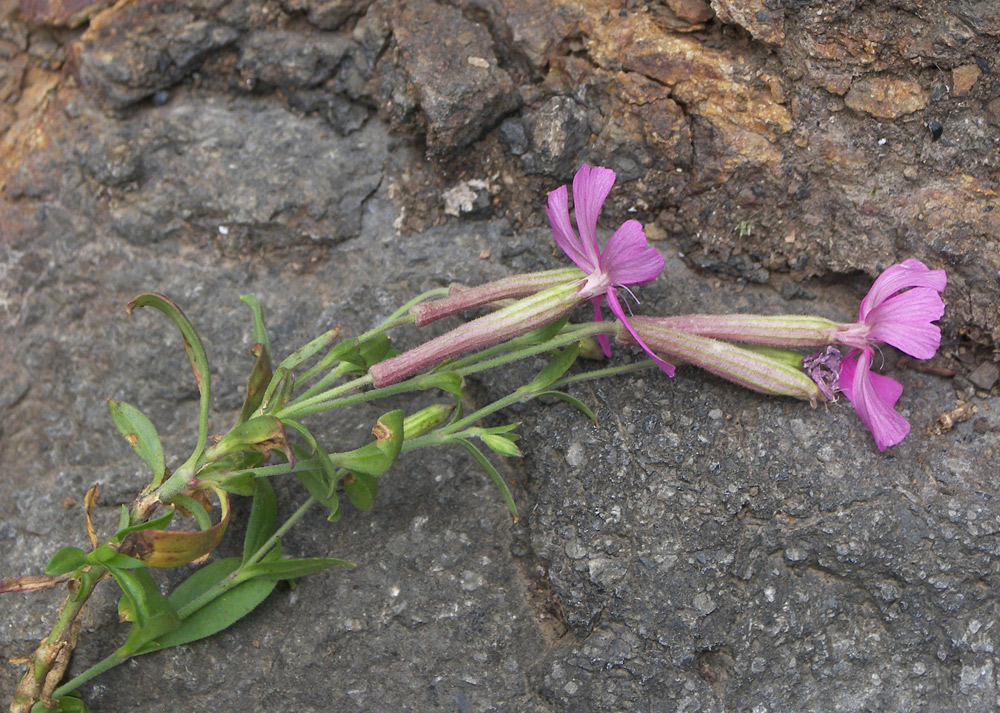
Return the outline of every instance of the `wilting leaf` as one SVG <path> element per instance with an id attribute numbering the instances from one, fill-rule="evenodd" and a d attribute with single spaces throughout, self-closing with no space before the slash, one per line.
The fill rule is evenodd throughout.
<path id="1" fill-rule="evenodd" d="M 362 473 L 376 477 L 380 476 L 388 470 L 399 455 L 403 440 L 404 430 L 404 413 L 401 409 L 384 414 L 378 421 L 372 432 L 376 437 L 376 441 L 358 449 L 344 453 L 330 455 L 331 460 L 338 466 L 356 473 Z"/>
<path id="2" fill-rule="evenodd" d="M 272 378 L 272 373 L 269 356 L 264 345 L 256 342 L 251 349 L 250 354 L 255 357 L 255 363 L 247 382 L 245 397 L 237 423 L 246 422 L 258 409 L 261 405 L 267 388 Z"/>

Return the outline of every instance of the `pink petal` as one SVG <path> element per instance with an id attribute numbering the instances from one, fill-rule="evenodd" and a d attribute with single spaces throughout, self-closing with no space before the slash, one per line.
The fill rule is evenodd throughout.
<path id="1" fill-rule="evenodd" d="M 894 294 L 904 289 L 912 287 L 920 287 L 929 288 L 938 292 L 943 292 L 946 286 L 946 274 L 944 270 L 931 270 L 918 260 L 914 259 L 908 259 L 899 264 L 891 266 L 885 270 L 877 277 L 867 295 L 862 301 L 859 311 L 859 321 L 866 321 L 866 316 L 875 308 Z"/>
<path id="2" fill-rule="evenodd" d="M 865 321 L 872 326 L 868 338 L 872 340 L 881 340 L 897 348 L 918 359 L 931 359 L 940 345 L 941 337 L 940 327 L 930 323 L 944 315 L 944 304 L 938 292 L 933 289 L 918 287 L 896 295 L 886 300 L 869 312 Z"/>
<path id="3" fill-rule="evenodd" d="M 910 430 L 908 422 L 892 408 L 902 393 L 902 385 L 894 379 L 870 372 L 872 352 L 871 347 L 850 355 L 841 362 L 840 383 L 841 390 L 853 405 L 859 417 L 872 434 L 880 452 L 902 441 Z"/>
<path id="4" fill-rule="evenodd" d="M 601 307 L 604 297 L 603 295 L 599 295 L 591 300 L 594 310 L 594 322 L 603 321 L 603 316 L 601 311 Z M 611 350 L 610 341 L 608 335 L 600 334 L 596 337 L 606 358 L 611 358 Z"/>
<path id="5" fill-rule="evenodd" d="M 609 288 L 606 294 L 609 306 L 612 312 L 624 325 L 638 345 L 644 350 L 664 373 L 669 377 L 673 377 L 675 372 L 674 366 L 670 364 L 655 354 L 643 341 L 635 331 L 626 316 L 617 298 L 614 288 Z"/>
<path id="6" fill-rule="evenodd" d="M 573 196 L 577 227 L 580 234 L 583 252 L 595 267 L 587 271 L 592 271 L 599 264 L 600 252 L 596 235 L 597 222 L 602 207 L 615 181 L 616 175 L 612 170 L 600 166 L 592 168 L 586 164 L 582 164 L 573 180 Z"/>
<path id="7" fill-rule="evenodd" d="M 552 230 L 555 242 L 574 263 L 585 272 L 592 272 L 597 268 L 597 262 L 591 264 L 584 253 L 582 245 L 571 225 L 568 207 L 566 186 L 563 185 L 549 193 L 546 210 Z"/>
<path id="8" fill-rule="evenodd" d="M 631 285 L 647 283 L 655 279 L 663 269 L 664 259 L 656 249 L 648 246 L 641 224 L 634 220 L 628 220 L 612 235 L 601 255 L 601 268 L 609 277 L 612 285 Z"/>

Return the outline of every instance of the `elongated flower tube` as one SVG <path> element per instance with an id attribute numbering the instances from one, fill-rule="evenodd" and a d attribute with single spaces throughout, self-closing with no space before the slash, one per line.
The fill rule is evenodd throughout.
<path id="1" fill-rule="evenodd" d="M 630 333 L 634 340 L 668 376 L 673 376 L 674 367 L 652 351 L 632 329 L 617 295 L 616 289 L 653 281 L 660 273 L 665 261 L 656 249 L 648 246 L 641 224 L 634 220 L 628 220 L 619 227 L 601 251 L 597 241 L 596 230 L 599 213 L 616 179 L 615 171 L 602 167 L 591 167 L 584 163 L 575 176 L 573 183 L 573 201 L 579 235 L 574 230 L 570 219 L 566 186 L 561 186 L 548 195 L 547 213 L 555 241 L 566 254 L 587 276 L 579 291 L 580 296 L 593 302 L 595 321 L 602 320 L 601 306 L 605 296 L 612 312 Z M 610 343 L 602 334 L 599 339 L 606 356 L 610 356 Z"/>
<path id="2" fill-rule="evenodd" d="M 469 309 L 486 305 L 507 299 L 520 299 L 562 284 L 579 282 L 584 276 L 578 268 L 562 268 L 558 269 L 522 275 L 515 275 L 474 287 L 459 285 L 452 286 L 447 297 L 418 304 L 410 309 L 410 314 L 413 315 L 416 326 L 420 327 L 442 318 Z"/>
<path id="3" fill-rule="evenodd" d="M 661 326 L 716 339 L 786 348 L 824 346 L 835 341 L 835 334 L 845 326 L 831 320 L 819 317 L 794 315 L 771 316 L 747 314 L 717 315 L 708 314 L 694 314 L 690 315 L 653 318 Z"/>
<path id="4" fill-rule="evenodd" d="M 658 318 L 636 317 L 632 319 L 631 330 L 621 324 L 616 333 L 618 343 L 635 344 L 632 328 L 642 337 L 650 348 L 670 359 L 692 364 L 751 390 L 773 395 L 789 396 L 808 401 L 813 405 L 827 400 L 820 388 L 802 369 L 785 358 L 781 359 L 732 344 L 666 327 Z"/>
<path id="5" fill-rule="evenodd" d="M 376 388 L 389 386 L 453 357 L 500 343 L 526 333 L 563 317 L 584 301 L 576 281 L 552 287 L 517 301 L 506 307 L 478 318 L 406 352 L 373 365 L 368 372 Z"/>

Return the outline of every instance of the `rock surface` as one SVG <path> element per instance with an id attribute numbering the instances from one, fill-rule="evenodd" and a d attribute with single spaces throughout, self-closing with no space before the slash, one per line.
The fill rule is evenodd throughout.
<path id="1" fill-rule="evenodd" d="M 605 3 L 517 2 L 133 2 L 115 4 L 78 31 L 28 27 L 9 11 L 0 20 L 0 131 L 0 486 L 0 577 L 38 572 L 57 547 L 85 544 L 81 496 L 96 481 L 103 487 L 95 518 L 104 532 L 143 484 L 141 465 L 110 425 L 104 399 L 118 397 L 138 406 L 155 422 L 175 467 L 191 444 L 197 396 L 176 335 L 163 318 L 122 308 L 139 291 L 163 291 L 181 304 L 204 338 L 214 368 L 213 430 L 223 430 L 239 408 L 249 367 L 250 323 L 238 295 L 255 293 L 264 304 L 275 348 L 282 353 L 336 324 L 355 335 L 423 289 L 563 265 L 543 224 L 542 197 L 586 159 L 619 172 L 604 230 L 629 213 L 642 218 L 667 259 L 665 274 L 641 290 L 642 312 L 808 312 L 849 320 L 875 269 L 912 254 L 949 271 L 948 333 L 935 376 L 885 353 L 886 370 L 905 384 L 900 408 L 914 428 L 902 445 L 879 455 L 848 403 L 821 408 L 757 396 L 685 368 L 671 381 L 650 372 L 577 386 L 573 393 L 596 409 L 600 428 L 558 403 L 517 407 L 525 459 L 501 465 L 523 515 L 514 526 L 488 478 L 463 454 L 442 449 L 403 461 L 384 480 L 373 510 L 330 523 L 317 511 L 286 538 L 286 552 L 343 557 L 359 563 L 281 588 L 247 619 L 220 636 L 115 668 L 82 690 L 95 711 L 241 710 L 658 711 L 988 711 L 999 705 L 997 648 L 1000 414 L 995 367 L 962 334 L 990 344 L 997 333 L 996 196 L 988 157 L 1000 123 L 992 120 L 1000 22 L 990 3 L 906 4 L 833 2 L 776 11 L 756 3 L 709 3 L 674 2 L 607 13 Z M 882 124 L 844 104 L 860 75 L 914 81 L 927 95 L 926 107 Z M 5 595 L 0 654 L 26 654 L 50 626 L 60 594 Z M 123 635 L 109 588 L 88 612 L 73 671 L 102 659 Z M 444 48 L 393 12 L 442 18 L 469 33 L 487 67 L 468 64 L 463 40 Z M 531 377 L 540 361 L 479 379 L 471 387 L 478 403 L 500 396 Z M 323 431 L 330 443 L 353 444 L 382 411 L 365 408 Z M 467 75 L 429 72 L 431 50 L 468 65 Z M 302 496 L 291 483 L 277 488 L 286 514 Z M 457 186 L 484 187 L 468 203 L 445 196 Z M 923 123 L 932 118 L 944 126 L 936 142 Z M 398 347 L 418 343 L 413 330 L 400 332 Z M 4 676 L 0 696 L 10 699 L 13 676 Z"/>

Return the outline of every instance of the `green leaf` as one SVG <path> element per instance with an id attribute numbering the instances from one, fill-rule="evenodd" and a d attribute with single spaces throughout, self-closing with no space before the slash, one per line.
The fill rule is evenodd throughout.
<path id="1" fill-rule="evenodd" d="M 291 354 L 282 361 L 279 366 L 289 370 L 293 370 L 303 362 L 309 359 L 322 349 L 326 348 L 334 343 L 340 334 L 340 328 L 336 327 L 315 338 L 302 347 Z"/>
<path id="2" fill-rule="evenodd" d="M 503 478 L 482 452 L 473 444 L 463 438 L 456 438 L 452 441 L 461 444 L 486 471 L 490 476 L 494 483 L 500 491 L 515 523 L 519 518 L 515 502 Z"/>
<path id="3" fill-rule="evenodd" d="M 254 481 L 254 493 L 252 505 L 244 541 L 243 556 L 244 563 L 260 549 L 271 537 L 275 531 L 277 519 L 277 503 L 273 488 L 267 479 L 259 478 Z"/>
<path id="4" fill-rule="evenodd" d="M 175 513 L 175 508 L 170 506 L 164 514 L 152 520 L 134 525 L 121 528 L 115 534 L 113 541 L 120 543 L 128 533 L 149 529 L 165 529 L 171 521 Z"/>
<path id="5" fill-rule="evenodd" d="M 365 370 L 386 358 L 389 354 L 391 347 L 391 340 L 386 334 L 378 334 L 362 342 L 358 345 L 358 349 L 361 359 L 361 364 L 356 364 Z"/>
<path id="6" fill-rule="evenodd" d="M 145 568 L 147 565 L 142 561 L 120 553 L 110 546 L 106 544 L 100 546 L 86 556 L 87 564 L 98 564 L 107 568 L 126 569 L 132 569 Z"/>
<path id="7" fill-rule="evenodd" d="M 212 527 L 211 518 L 208 512 L 203 504 L 194 498 L 183 493 L 179 493 L 170 499 L 170 504 L 180 508 L 195 520 L 201 530 L 207 530 Z"/>
<path id="8" fill-rule="evenodd" d="M 228 627 L 245 616 L 264 600 L 274 588 L 276 582 L 261 580 L 243 582 L 223 593 L 184 618 L 180 626 L 150 642 L 135 654 L 142 654 L 188 643 L 210 636 Z M 241 559 L 234 557 L 216 561 L 196 571 L 176 588 L 169 598 L 170 604 L 179 612 L 235 572 L 240 567 Z"/>
<path id="9" fill-rule="evenodd" d="M 479 437 L 482 442 L 493 451 L 505 457 L 523 457 L 521 452 L 517 446 L 508 438 L 503 435 L 497 435 L 486 433 L 482 433 Z"/>
<path id="10" fill-rule="evenodd" d="M 250 352 L 256 359 L 255 364 L 248 379 L 244 400 L 240 413 L 237 419 L 237 423 L 245 422 L 251 418 L 260 407 L 273 376 L 269 356 L 266 348 L 263 344 L 255 343 Z"/>
<path id="11" fill-rule="evenodd" d="M 188 360 L 191 365 L 200 394 L 198 425 L 198 438 L 193 454 L 187 463 L 194 463 L 204 450 L 207 441 L 210 401 L 210 375 L 207 357 L 200 339 L 188 320 L 178 306 L 163 295 L 152 293 L 143 293 L 131 301 L 127 306 L 127 313 L 131 314 L 137 307 L 150 306 L 164 313 L 180 330 Z"/>
<path id="12" fill-rule="evenodd" d="M 181 611 L 209 590 L 241 567 L 241 557 L 231 557 L 218 560 L 197 569 L 174 589 L 167 598 L 177 611 Z"/>
<path id="13" fill-rule="evenodd" d="M 427 390 L 436 388 L 460 397 L 464 396 L 464 392 L 463 388 L 464 380 L 462 376 L 456 372 L 448 371 L 433 373 L 419 376 L 414 379 L 414 386 L 416 389 Z"/>
<path id="14" fill-rule="evenodd" d="M 559 333 L 568 321 L 568 317 L 565 317 L 535 330 L 527 333 L 513 340 L 520 345 L 529 345 L 540 344 L 549 341 Z"/>
<path id="15" fill-rule="evenodd" d="M 579 411 L 593 422 L 596 427 L 597 423 L 597 418 L 587 405 L 574 396 L 571 396 L 564 391 L 543 391 L 535 395 L 531 398 L 539 398 L 543 396 L 550 396 L 565 402 Z"/>
<path id="16" fill-rule="evenodd" d="M 339 501 L 331 483 L 325 476 L 322 470 L 318 468 L 295 472 L 296 477 L 309 493 L 313 497 L 321 504 L 330 509 L 332 515 L 339 511 Z"/>
<path id="17" fill-rule="evenodd" d="M 575 344 L 571 344 L 558 352 L 530 383 L 522 387 L 521 391 L 536 391 L 544 389 L 551 385 L 561 377 L 572 365 L 576 360 L 579 353 L 579 347 Z"/>
<path id="18" fill-rule="evenodd" d="M 245 451 L 264 453 L 268 451 L 278 451 L 284 453 L 290 463 L 294 463 L 294 457 L 282 421 L 271 415 L 264 415 L 236 425 L 214 445 L 205 452 L 205 459 L 210 462 L 228 455 Z"/>
<path id="19" fill-rule="evenodd" d="M 404 413 L 401 409 L 382 415 L 373 429 L 376 441 L 356 450 L 344 453 L 330 454 L 331 461 L 338 466 L 357 473 L 362 473 L 376 477 L 380 476 L 390 468 L 398 456 L 402 447 L 404 432 Z"/>
<path id="20" fill-rule="evenodd" d="M 75 570 L 87 563 L 87 556 L 85 552 L 79 548 L 73 547 L 64 547 L 55 553 L 46 565 L 45 572 L 46 575 L 55 576 L 61 575 Z"/>
<path id="21" fill-rule="evenodd" d="M 136 408 L 124 402 L 112 399 L 108 399 L 108 405 L 112 420 L 118 430 L 137 454 L 143 460 L 153 473 L 152 487 L 160 486 L 165 474 L 165 461 L 161 443 L 155 428 L 150 420 Z"/>
<path id="22" fill-rule="evenodd" d="M 76 693 L 71 693 L 51 702 L 55 704 L 55 707 L 48 707 L 41 701 L 34 703 L 30 710 L 30 713 L 90 713 L 90 709 L 86 706 L 80 697 Z"/>
<path id="23" fill-rule="evenodd" d="M 331 558 L 299 558 L 297 559 L 286 559 L 269 562 L 263 562 L 244 568 L 242 576 L 276 581 L 299 578 L 322 571 L 334 566 L 346 566 L 355 567 L 353 563 L 343 560 Z"/>
<path id="24" fill-rule="evenodd" d="M 149 642 L 179 627 L 181 623 L 175 608 L 169 600 L 163 596 L 148 570 L 127 571 L 112 567 L 108 569 L 121 588 L 128 603 L 120 609 L 133 624 L 125 643 L 115 652 L 124 656 L 133 654 Z"/>
<path id="25" fill-rule="evenodd" d="M 544 391 L 536 394 L 533 398 L 548 396 L 556 398 L 565 402 L 578 409 L 592 421 L 595 426 L 599 424 L 595 415 L 587 405 L 578 399 L 565 392 L 553 390 L 554 391 Z"/>
<path id="26" fill-rule="evenodd" d="M 264 349 L 264 353 L 270 362 L 270 344 L 264 320 L 262 307 L 257 299 L 252 295 L 242 295 L 239 299 L 246 304 L 251 311 L 253 316 L 253 341 L 262 345 Z"/>
<path id="27" fill-rule="evenodd" d="M 365 511 L 371 508 L 378 489 L 377 480 L 373 477 L 363 473 L 349 473 L 344 479 L 344 485 L 346 493 L 353 506 L 360 510 Z"/>
<path id="28" fill-rule="evenodd" d="M 301 384 L 320 373 L 326 371 L 336 364 L 346 361 L 346 355 L 357 354 L 357 360 L 361 361 L 360 353 L 358 350 L 359 341 L 355 338 L 349 338 L 341 341 L 332 347 L 325 357 L 298 378 L 295 384 Z"/>

